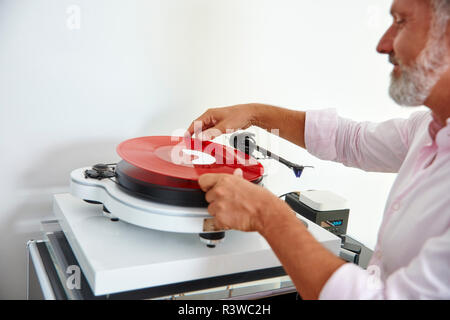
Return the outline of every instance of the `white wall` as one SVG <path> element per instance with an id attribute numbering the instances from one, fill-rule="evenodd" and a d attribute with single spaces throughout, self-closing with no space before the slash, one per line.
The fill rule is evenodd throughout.
<path id="1" fill-rule="evenodd" d="M 68 172 L 77 167 L 117 160 L 114 147 L 125 139 L 142 135 L 171 134 L 175 129 L 185 127 L 208 107 L 258 101 L 299 109 L 336 107 L 342 115 L 359 120 L 382 120 L 397 116 L 406 116 L 411 110 L 400 110 L 387 96 L 389 67 L 386 57 L 376 55 L 375 47 L 390 19 L 388 15 L 390 0 L 305 1 L 295 0 L 114 0 L 0 0 L 0 167 L 2 171 L 0 183 L 0 298 L 25 298 L 25 244 L 28 239 L 39 237 L 39 220 L 50 215 L 52 193 L 68 191 Z M 365 173 L 336 164 L 319 161 L 283 140 L 280 154 L 302 163 L 315 165 L 315 169 L 305 172 L 303 180 L 299 180 L 299 188 L 319 188 L 333 190 L 349 199 L 351 207 L 349 233 L 373 247 L 387 193 L 393 180 L 393 175 Z M 80 29 L 73 30 L 66 25 L 73 12 L 65 11 L 73 5 L 81 11 Z"/>

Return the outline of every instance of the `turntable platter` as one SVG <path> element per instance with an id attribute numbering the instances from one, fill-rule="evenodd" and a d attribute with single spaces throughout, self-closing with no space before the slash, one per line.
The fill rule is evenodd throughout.
<path id="1" fill-rule="evenodd" d="M 208 173 L 221 173 L 232 174 L 239 167 L 243 172 L 243 178 L 256 184 L 262 179 L 263 171 L 263 166 L 250 156 L 245 153 L 230 147 L 208 141 L 203 141 L 196 139 L 187 139 L 183 137 L 159 136 L 150 136 L 131 139 L 123 142 L 117 147 L 117 152 L 123 160 L 118 163 L 115 169 L 116 181 L 123 190 L 139 197 L 144 197 L 157 202 L 181 206 L 202 207 L 208 207 L 205 196 L 198 183 L 199 176 Z"/>
<path id="2" fill-rule="evenodd" d="M 242 169 L 243 173 L 243 178 L 250 181 L 257 181 L 263 176 L 263 166 L 252 157 L 236 149 L 209 141 L 203 141 L 196 139 L 188 139 L 183 137 L 161 136 L 150 136 L 130 139 L 123 142 L 117 147 L 117 152 L 122 159 L 126 162 L 149 173 L 162 175 L 168 177 L 196 182 L 201 175 L 208 173 L 226 173 L 231 174 L 238 168 Z"/>

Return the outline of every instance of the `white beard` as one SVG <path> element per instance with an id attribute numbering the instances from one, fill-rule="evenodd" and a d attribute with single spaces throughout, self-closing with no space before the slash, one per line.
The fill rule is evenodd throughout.
<path id="1" fill-rule="evenodd" d="M 430 37 L 425 47 L 419 55 L 412 66 L 406 66 L 399 64 L 401 70 L 400 76 L 396 77 L 392 71 L 391 76 L 391 82 L 389 92 L 392 99 L 399 104 L 405 106 L 419 106 L 423 104 L 442 75 L 448 69 L 449 65 L 447 54 L 447 48 L 444 44 L 446 40 L 445 37 L 446 22 L 443 26 L 435 21 L 432 25 L 429 33 Z"/>

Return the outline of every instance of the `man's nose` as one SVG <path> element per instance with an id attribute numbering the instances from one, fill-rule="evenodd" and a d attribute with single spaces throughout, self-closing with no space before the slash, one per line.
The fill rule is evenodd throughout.
<path id="1" fill-rule="evenodd" d="M 393 45 L 395 34 L 394 36 L 394 31 L 392 27 L 390 27 L 385 33 L 379 42 L 376 49 L 378 53 L 383 54 L 390 54 L 393 50 Z"/>

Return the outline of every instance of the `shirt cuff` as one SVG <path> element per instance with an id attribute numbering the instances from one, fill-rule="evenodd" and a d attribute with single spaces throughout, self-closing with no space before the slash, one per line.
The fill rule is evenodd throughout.
<path id="1" fill-rule="evenodd" d="M 352 263 L 346 263 L 337 269 L 327 281 L 323 287 L 319 295 L 319 300 L 350 300 L 383 299 L 383 285 L 375 275 L 370 275 L 369 272 L 358 266 Z"/>
<path id="2" fill-rule="evenodd" d="M 305 130 L 305 145 L 308 152 L 322 160 L 334 160 L 337 158 L 336 143 L 336 138 L 338 126 L 338 116 L 335 109 L 326 109 L 322 110 L 312 110 L 306 111 Z"/>

